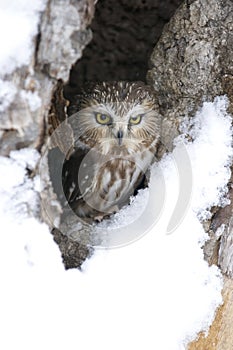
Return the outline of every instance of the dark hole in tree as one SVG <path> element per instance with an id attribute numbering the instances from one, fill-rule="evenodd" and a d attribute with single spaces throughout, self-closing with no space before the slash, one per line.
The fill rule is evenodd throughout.
<path id="1" fill-rule="evenodd" d="M 105 81 L 126 80 L 131 81 L 140 80 L 145 81 L 146 75 L 148 68 L 148 61 L 154 47 L 160 36 L 165 23 L 167 23 L 177 8 L 184 1 L 180 0 L 99 0 L 96 5 L 95 15 L 91 25 L 93 34 L 93 38 L 91 42 L 84 51 L 83 56 L 74 66 L 70 74 L 70 82 L 66 89 L 66 96 L 75 93 L 81 89 L 84 83 L 91 81 Z"/>
<path id="2" fill-rule="evenodd" d="M 96 9 L 94 18 L 91 27 L 93 34 L 93 38 L 91 42 L 84 51 L 83 56 L 74 66 L 71 71 L 69 85 L 66 87 L 65 94 L 68 99 L 73 95 L 81 90 L 83 85 L 88 82 L 113 81 L 125 80 L 130 81 L 134 81 L 138 80 L 145 81 L 148 68 L 149 58 L 166 22 L 170 19 L 175 10 L 181 2 L 181 0 L 167 0 L 163 1 L 155 0 L 99 0 L 96 5 Z M 65 163 L 68 172 L 76 174 L 75 164 L 71 161 Z"/>
<path id="3" fill-rule="evenodd" d="M 65 97 L 68 99 L 80 91 L 85 83 L 89 81 L 95 82 L 106 81 L 117 81 L 121 80 L 134 81 L 138 80 L 145 81 L 148 68 L 148 61 L 153 49 L 161 34 L 164 26 L 167 23 L 178 7 L 184 1 L 180 0 L 99 0 L 96 5 L 95 16 L 90 27 L 93 33 L 93 39 L 83 52 L 83 56 L 73 67 L 70 73 L 70 79 L 65 89 Z M 54 229 L 54 236 L 60 247 L 66 268 L 79 267 L 88 255 L 92 252 L 87 246 L 71 241 L 58 230 Z M 58 175 L 57 168 L 57 164 L 62 169 L 64 157 L 58 148 L 49 152 L 49 159 L 50 175 L 55 191 L 62 203 L 64 196 L 61 181 L 56 181 Z"/>
<path id="4" fill-rule="evenodd" d="M 80 91 L 86 82 L 115 81 L 123 80 L 132 81 L 140 80 L 145 82 L 149 59 L 153 49 L 161 34 L 164 26 L 169 20 L 183 0 L 166 0 L 162 1 L 158 0 L 99 0 L 96 5 L 95 15 L 91 25 L 91 29 L 93 33 L 93 39 L 83 52 L 83 56 L 73 67 L 70 73 L 70 79 L 65 89 L 65 97 L 68 99 Z M 54 149 L 49 155 L 49 161 L 54 189 L 60 199 L 65 197 L 60 181 L 56 181 L 57 173 L 57 165 L 64 157 L 58 155 L 62 152 Z"/>

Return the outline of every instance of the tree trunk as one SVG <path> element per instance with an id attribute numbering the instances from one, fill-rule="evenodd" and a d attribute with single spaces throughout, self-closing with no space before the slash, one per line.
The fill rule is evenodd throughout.
<path id="1" fill-rule="evenodd" d="M 160 109 L 161 113 L 164 117 L 162 141 L 168 149 L 172 149 L 172 142 L 179 133 L 179 126 L 185 116 L 193 116 L 203 101 L 212 101 L 217 95 L 227 95 L 229 99 L 229 112 L 233 114 L 233 63 L 232 59 L 233 49 L 233 4 L 231 0 L 186 0 L 165 28 L 161 37 L 155 48 L 151 57 L 151 68 L 148 73 L 148 80 L 154 87 L 159 97 Z M 203 224 L 210 238 L 203 248 L 206 259 L 210 264 L 214 263 L 219 265 L 223 273 L 233 277 L 233 227 L 232 223 L 233 211 L 233 200 L 232 179 L 229 183 L 229 192 L 230 204 L 223 208 L 213 208 L 212 218 Z M 224 304 L 217 313 L 215 321 L 207 338 L 201 336 L 199 340 L 190 345 L 189 349 L 206 349 L 231 350 L 233 345 L 232 306 L 233 285 L 231 279 L 225 279 L 223 292 Z"/>
<path id="2" fill-rule="evenodd" d="M 42 154 L 42 160 L 35 167 L 33 174 L 35 176 L 39 174 L 43 189 L 41 193 L 41 210 L 37 212 L 38 219 L 47 222 L 52 229 L 55 221 L 58 222 L 61 213 L 61 209 L 52 185 L 50 179 L 47 158 L 48 150 L 47 146 L 49 126 L 48 118 L 54 86 L 56 86 L 58 79 L 68 81 L 71 67 L 82 55 L 82 51 L 92 38 L 92 34 L 89 26 L 94 14 L 94 0 L 70 0 L 66 1 L 60 0 L 49 0 L 41 17 L 38 36 L 34 38 L 33 45 L 34 45 L 29 66 L 24 66 L 15 70 L 12 74 L 4 76 L 4 84 L 10 84 L 16 92 L 14 98 L 7 105 L 3 106 L 0 116 L 1 121 L 0 142 L 0 154 L 4 156 L 9 156 L 11 151 L 26 147 L 35 148 Z M 79 245 L 74 244 L 73 253 L 75 249 L 75 256 L 71 258 L 75 266 L 79 266 L 84 259 L 89 253 L 85 247 L 80 247 L 80 255 L 79 252 Z M 31 207 L 33 203 L 28 203 L 28 214 L 36 212 Z M 64 237 L 64 244 L 70 256 L 70 246 Z M 56 240 L 60 242 L 61 240 L 56 235 Z"/>
<path id="3" fill-rule="evenodd" d="M 34 175 L 40 175 L 43 186 L 41 197 L 41 210 L 37 218 L 48 223 L 51 228 L 59 222 L 62 209 L 52 186 L 48 164 L 48 150 L 55 145 L 48 145 L 49 125 L 48 118 L 51 113 L 52 98 L 61 81 L 68 82 L 72 66 L 81 58 L 83 50 L 93 37 L 89 26 L 94 15 L 95 0 L 49 0 L 41 17 L 38 36 L 34 41 L 34 52 L 29 66 L 20 67 L 10 75 L 4 75 L 4 83 L 13 85 L 16 92 L 14 98 L 5 105 L 0 105 L 1 128 L 0 133 L 0 155 L 9 156 L 12 150 L 28 147 L 37 149 L 42 154 L 42 162 L 34 168 Z M 162 140 L 167 149 L 171 150 L 173 140 L 179 133 L 179 126 L 185 116 L 193 116 L 203 101 L 213 101 L 215 96 L 227 94 L 229 101 L 229 111 L 233 114 L 233 4 L 231 0 L 186 0 L 164 28 L 162 36 L 154 48 L 150 63 L 150 69 L 147 75 L 149 84 L 153 85 L 159 99 L 160 112 L 164 116 Z M 130 41 L 134 47 L 139 47 L 140 59 L 134 61 L 142 73 L 147 71 L 147 56 L 157 39 L 148 39 L 147 33 L 151 32 L 152 20 L 151 14 L 159 13 L 157 21 L 162 18 L 153 33 L 160 33 L 159 29 L 166 21 L 180 1 L 167 0 L 161 5 L 159 1 L 127 1 L 123 0 L 119 2 L 99 0 L 98 9 L 100 21 L 93 26 L 98 34 L 84 56 L 84 60 L 75 65 L 71 73 L 71 85 L 80 87 L 86 79 L 114 80 L 117 76 L 121 80 L 137 80 L 137 70 L 131 70 L 132 53 L 121 47 L 123 43 L 127 46 Z M 204 248 L 207 262 L 218 264 L 223 272 L 229 276 L 233 277 L 233 256 L 232 252 L 233 232 L 232 218 L 233 208 L 232 203 L 224 208 L 214 208 L 212 218 L 204 224 L 211 238 Z M 190 345 L 190 349 L 232 349 L 231 336 L 231 318 L 233 285 L 231 279 L 226 278 L 224 289 L 224 306 L 220 309 L 206 341 L 202 336 L 198 342 Z M 54 230 L 54 238 L 59 245 L 67 268 L 79 266 L 91 252 L 87 247 L 71 240 L 58 230 Z M 114 43 L 111 30 L 107 32 L 106 18 L 113 12 L 111 6 L 122 6 L 122 15 L 131 31 L 124 30 L 117 47 Z M 147 13 L 149 26 L 145 24 L 142 36 L 138 35 L 138 22 L 134 18 L 140 11 L 144 11 L 138 21 Z M 112 65 L 112 59 L 120 67 L 118 72 Z M 231 183 L 229 183 L 230 196 L 232 200 L 233 192 Z M 56 116 L 58 124 L 63 121 L 62 117 Z M 169 6 L 169 16 L 163 16 Z M 128 33 L 134 33 L 133 39 L 128 37 Z M 61 100 L 65 109 L 66 99 Z M 116 23 L 119 14 L 117 11 L 115 15 Z M 138 77 L 143 80 L 144 73 Z M 104 68 L 101 73 L 102 59 Z M 71 88 L 67 87 L 68 95 Z M 101 6 L 106 9 L 101 12 Z M 80 78 L 81 83 L 75 83 Z M 225 342 L 227 336 L 229 341 Z"/>

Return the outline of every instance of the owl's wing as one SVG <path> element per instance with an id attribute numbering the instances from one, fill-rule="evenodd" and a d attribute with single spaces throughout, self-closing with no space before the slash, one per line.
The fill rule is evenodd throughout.
<path id="1" fill-rule="evenodd" d="M 62 180 L 63 188 L 65 195 L 66 198 L 69 203 L 75 200 L 75 198 L 80 196 L 80 190 L 78 184 L 78 177 L 79 169 L 83 159 L 85 156 L 85 152 L 82 150 L 75 150 L 75 151 L 68 160 L 65 161 L 63 166 L 62 173 Z"/>
<path id="2" fill-rule="evenodd" d="M 52 98 L 52 102 L 48 117 L 50 138 L 50 147 L 53 148 L 58 147 L 68 160 L 70 155 L 74 149 L 74 138 L 73 131 L 71 127 L 68 123 L 67 116 L 67 108 L 69 105 L 69 101 L 65 98 L 63 94 L 64 84 L 61 80 L 58 80 L 53 92 Z"/>
<path id="3" fill-rule="evenodd" d="M 80 149 L 76 149 L 75 151 L 68 160 L 66 160 L 63 167 L 62 176 L 63 187 L 66 198 L 69 204 L 75 202 L 81 198 L 85 195 L 87 191 L 91 190 L 93 182 L 93 178 L 95 162 L 93 158 L 88 155 L 90 153 L 86 150 Z"/>

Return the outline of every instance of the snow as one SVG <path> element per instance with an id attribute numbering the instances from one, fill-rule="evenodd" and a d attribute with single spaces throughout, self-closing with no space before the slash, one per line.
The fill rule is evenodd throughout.
<path id="1" fill-rule="evenodd" d="M 38 211 L 38 193 L 34 189 L 37 181 L 29 177 L 26 170 L 35 168 L 39 159 L 36 151 L 28 149 L 12 152 L 9 158 L 0 157 L 0 216 L 1 220 L 0 243 L 1 294 L 0 303 L 1 332 L 0 348 L 5 350 L 22 349 L 27 350 L 58 349 L 135 349 L 184 350 L 187 343 L 196 336 L 200 330 L 207 330 L 213 319 L 216 308 L 221 304 L 222 276 L 216 266 L 209 267 L 203 258 L 202 244 L 207 238 L 200 220 L 207 218 L 212 205 L 224 205 L 227 190 L 226 185 L 229 178 L 229 169 L 232 158 L 232 141 L 231 117 L 226 113 L 227 101 L 226 97 L 219 97 L 212 103 L 205 103 L 194 119 L 184 121 L 183 135 L 176 139 L 176 147 L 172 153 L 165 156 L 158 165 L 153 166 L 149 189 L 140 192 L 128 207 L 119 212 L 108 224 L 114 234 L 119 232 L 120 245 L 113 241 L 112 246 L 122 246 L 114 249 L 97 249 L 93 257 L 84 264 L 82 272 L 75 270 L 65 271 L 61 259 L 60 253 L 46 226 L 28 215 L 22 209 L 29 200 Z M 139 227 L 136 237 L 130 236 L 122 238 L 126 228 L 134 224 L 134 219 Z M 148 222 L 146 234 L 140 231 L 146 226 L 139 226 L 138 222 Z M 182 195 L 183 184 L 188 195 Z M 181 205 L 182 211 L 176 210 L 177 204 Z M 188 141 L 187 135 L 191 135 L 193 141 Z"/>
<path id="2" fill-rule="evenodd" d="M 33 92 L 31 91 L 21 90 L 20 94 L 23 100 L 27 101 L 28 104 L 31 111 L 33 112 L 37 110 L 41 105 L 41 98 L 39 96 L 37 91 Z"/>
<path id="3" fill-rule="evenodd" d="M 18 67 L 27 66 L 28 70 L 28 75 L 24 82 L 26 89 L 27 87 L 28 81 L 34 73 L 33 71 L 34 49 L 34 41 L 38 32 L 38 26 L 41 14 L 45 7 L 47 0 L 35 0 L 31 1 L 25 0 L 0 0 L 0 40 L 1 44 L 0 61 L 0 113 L 3 113 L 12 103 L 18 94 L 20 95 L 20 99 L 26 103 L 29 103 L 29 107 L 32 112 L 39 108 L 41 103 L 41 100 L 36 91 L 35 92 L 27 91 L 23 89 L 21 91 L 17 85 L 19 84 L 13 73 Z"/>
<path id="4" fill-rule="evenodd" d="M 35 0 L 31 1 L 25 0 L 13 0 L 9 1 L 5 0 L 0 0 L 0 40 L 1 44 L 0 65 L 0 75 L 10 74 L 17 68 L 23 65 L 28 65 L 32 59 L 33 51 L 32 41 L 38 30 L 39 17 L 41 12 L 44 8 L 46 1 L 44 0 Z"/>
<path id="5" fill-rule="evenodd" d="M 13 219 L 14 223 L 19 223 L 28 217 L 28 203 L 30 203 L 30 207 L 33 212 L 32 214 L 36 214 L 39 209 L 39 192 L 35 190 L 36 184 L 39 178 L 35 177 L 32 179 L 28 178 L 26 169 L 33 170 L 39 159 L 39 155 L 36 150 L 28 149 L 23 149 L 20 151 L 12 151 L 10 154 L 10 158 L 4 157 L 0 157 L 0 172 L 1 176 L 0 189 L 0 212 L 5 213 L 1 218 L 12 220 Z M 9 210 L 5 210 L 6 207 Z"/>
<path id="6" fill-rule="evenodd" d="M 0 79 L 0 112 L 2 112 L 10 106 L 14 99 L 17 91 L 15 85 L 11 82 L 4 81 Z"/>
<path id="7" fill-rule="evenodd" d="M 5 350 L 22 349 L 26 350 L 53 349 L 135 349 L 184 350 L 187 343 L 202 330 L 207 331 L 214 317 L 215 310 L 221 303 L 222 276 L 216 266 L 209 267 L 204 260 L 202 246 L 207 237 L 200 222 L 209 218 L 211 206 L 227 204 L 227 185 L 230 175 L 230 166 L 232 159 L 232 118 L 226 113 L 227 97 L 217 97 L 213 103 L 205 103 L 193 119 L 185 118 L 181 135 L 175 141 L 176 148 L 151 169 L 151 177 L 148 189 L 140 191 L 136 198 L 132 198 L 131 205 L 123 209 L 109 220 L 95 226 L 95 233 L 101 237 L 102 245 L 91 259 L 84 264 L 82 272 L 75 270 L 65 271 L 59 250 L 52 237 L 47 226 L 35 218 L 39 213 L 40 177 L 29 177 L 36 168 L 40 157 L 36 150 L 26 149 L 11 152 L 9 157 L 0 157 L 0 273 L 1 279 L 0 302 L 0 317 L 1 327 L 0 348 Z M 23 65 L 29 66 L 29 72 L 34 75 L 30 64 L 33 59 L 33 42 L 38 30 L 39 17 L 45 6 L 47 0 L 0 0 L 0 39 L 1 43 L 0 66 L 0 112 L 4 112 L 14 100 L 17 93 L 28 103 L 32 112 L 39 108 L 41 101 L 39 95 L 23 89 L 18 92 L 14 81 L 2 81 L 4 77 Z M 220 227 L 216 234 L 220 234 L 224 227 Z M 116 249 L 103 249 L 109 246 Z"/>
<path id="8" fill-rule="evenodd" d="M 232 130 L 229 126 L 232 120 L 232 118 L 226 113 L 226 98 L 222 97 L 217 97 L 213 104 L 209 103 L 205 103 L 201 112 L 197 113 L 195 124 L 191 129 L 190 136 L 195 139 L 192 146 L 188 146 L 189 155 L 193 162 L 198 162 L 199 167 L 193 167 L 193 174 L 194 180 L 196 179 L 194 186 L 195 186 L 194 197 L 192 206 L 194 210 L 202 220 L 208 219 L 209 215 L 209 210 L 212 206 L 225 205 L 228 203 L 224 195 L 228 190 L 226 185 L 231 173 L 229 165 L 232 159 L 232 154 L 228 152 L 231 148 L 232 142 Z"/>

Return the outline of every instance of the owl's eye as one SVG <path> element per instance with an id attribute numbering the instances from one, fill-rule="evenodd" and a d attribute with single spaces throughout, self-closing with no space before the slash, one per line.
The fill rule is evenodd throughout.
<path id="1" fill-rule="evenodd" d="M 99 124 L 106 125 L 110 123 L 111 121 L 111 119 L 109 115 L 104 114 L 100 113 L 96 113 L 96 120 Z"/>
<path id="2" fill-rule="evenodd" d="M 131 116 L 130 120 L 129 121 L 130 124 L 132 125 L 136 125 L 140 123 L 142 118 L 142 116 L 140 115 L 136 115 L 138 116 Z"/>

